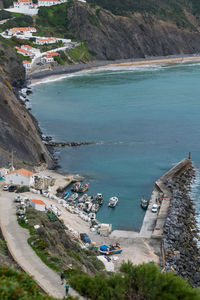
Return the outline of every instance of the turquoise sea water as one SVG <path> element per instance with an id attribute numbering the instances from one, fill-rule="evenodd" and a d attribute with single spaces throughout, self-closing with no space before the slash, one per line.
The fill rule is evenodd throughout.
<path id="1" fill-rule="evenodd" d="M 51 135 L 57 141 L 96 141 L 96 145 L 60 149 L 59 160 L 62 171 L 84 175 L 90 183 L 90 194 L 102 192 L 104 196 L 104 205 L 100 210 L 97 216 L 100 221 L 113 224 L 113 228 L 139 230 L 143 220 L 144 212 L 139 205 L 141 196 L 150 197 L 154 183 L 162 174 L 183 158 L 188 156 L 188 152 L 192 151 L 192 158 L 197 168 L 200 168 L 200 63 L 183 65 L 130 68 L 106 68 L 96 71 L 69 76 L 61 81 L 45 83 L 33 87 L 33 95 L 31 95 L 32 111 L 39 123 L 44 134 Z M 110 196 L 118 196 L 120 201 L 117 207 L 113 209 L 107 207 L 107 202 Z"/>

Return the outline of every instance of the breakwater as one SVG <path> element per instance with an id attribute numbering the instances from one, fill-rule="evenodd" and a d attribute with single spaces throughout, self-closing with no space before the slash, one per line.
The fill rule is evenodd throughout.
<path id="1" fill-rule="evenodd" d="M 195 218 L 195 212 L 192 200 L 189 198 L 190 185 L 195 175 L 193 167 L 191 165 L 186 169 L 182 173 L 172 177 L 166 178 L 164 183 L 171 194 L 171 199 L 167 217 L 164 225 L 162 239 L 162 244 L 164 255 L 164 266 L 166 271 L 172 270 L 177 274 L 188 280 L 195 287 L 200 285 L 200 252 L 197 245 L 198 234 L 198 230 Z"/>

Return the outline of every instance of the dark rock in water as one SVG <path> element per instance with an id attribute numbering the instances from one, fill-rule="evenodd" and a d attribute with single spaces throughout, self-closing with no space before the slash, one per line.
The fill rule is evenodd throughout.
<path id="1" fill-rule="evenodd" d="M 95 144 L 95 142 L 48 142 L 48 146 L 57 147 L 71 146 L 72 147 L 76 146 L 89 145 Z"/>
<path id="2" fill-rule="evenodd" d="M 31 89 L 27 89 L 26 94 L 29 95 L 33 93 Z"/>
<path id="3" fill-rule="evenodd" d="M 52 137 L 50 136 L 44 136 L 42 137 L 43 141 L 49 142 L 52 141 Z"/>

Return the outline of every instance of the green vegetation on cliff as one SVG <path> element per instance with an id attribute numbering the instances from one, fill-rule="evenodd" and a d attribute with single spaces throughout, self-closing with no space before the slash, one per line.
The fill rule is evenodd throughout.
<path id="1" fill-rule="evenodd" d="M 146 264 L 135 266 L 131 262 L 125 263 L 121 266 L 121 273 L 116 273 L 106 277 L 101 275 L 97 275 L 94 277 L 90 277 L 87 275 L 82 274 L 76 275 L 72 275 L 70 279 L 70 283 L 79 293 L 88 298 L 94 300 L 126 300 L 130 299 L 145 300 L 200 300 L 200 289 L 194 289 L 182 278 L 174 275 L 173 272 L 167 273 L 161 273 L 157 266 L 150 264 Z"/>
<path id="2" fill-rule="evenodd" d="M 97 5 L 105 9 L 110 10 L 114 14 L 124 16 L 130 16 L 135 13 L 140 13 L 144 15 L 150 15 L 156 17 L 157 19 L 161 19 L 166 21 L 170 21 L 174 23 L 179 27 L 186 28 L 193 30 L 195 30 L 195 28 L 188 20 L 185 14 L 184 10 L 193 7 L 193 12 L 197 11 L 198 7 L 200 7 L 195 0 L 165 0 L 167 1 L 159 0 L 122 0 L 124 1 L 118 0 L 87 0 L 94 8 Z"/>
<path id="3" fill-rule="evenodd" d="M 41 293 L 38 287 L 35 282 L 31 277 L 24 273 L 16 271 L 13 269 L 7 266 L 0 266 L 0 299 L 5 300 L 9 300 L 13 299 L 18 300 L 53 300 L 54 298 Z"/>
<path id="4" fill-rule="evenodd" d="M 82 249 L 78 243 L 72 239 L 69 233 L 66 233 L 64 224 L 58 219 L 51 221 L 47 214 L 37 211 L 29 206 L 26 213 L 26 216 L 28 220 L 28 224 L 26 224 L 22 221 L 19 221 L 19 224 L 25 228 L 29 229 L 31 236 L 28 241 L 30 245 L 36 253 L 43 261 L 47 265 L 54 270 L 60 272 L 64 269 L 67 270 L 71 268 L 71 265 L 75 269 L 92 275 L 96 274 L 104 270 L 104 266 L 101 261 L 96 258 L 96 252 L 90 250 L 86 250 Z M 37 230 L 34 229 L 34 225 L 39 224 L 41 227 Z"/>
<path id="5" fill-rule="evenodd" d="M 71 37 L 71 33 L 68 31 L 68 27 L 67 10 L 69 4 L 68 2 L 60 5 L 53 6 L 49 7 L 40 7 L 36 19 L 36 25 L 38 32 L 39 35 L 60 37 L 69 38 Z"/>

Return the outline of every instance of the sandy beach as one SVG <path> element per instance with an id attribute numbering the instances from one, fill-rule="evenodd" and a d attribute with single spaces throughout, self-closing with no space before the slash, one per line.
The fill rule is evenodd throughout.
<path id="1" fill-rule="evenodd" d="M 61 80 L 68 77 L 74 76 L 73 72 L 80 75 L 84 72 L 87 72 L 108 70 L 113 67 L 118 68 L 123 67 L 127 68 L 134 67 L 148 67 L 159 65 L 168 65 L 200 62 L 200 55 L 185 55 L 183 56 L 178 56 L 158 57 L 154 57 L 143 59 L 144 58 L 138 59 L 133 59 L 110 61 L 98 61 L 90 62 L 86 64 L 79 64 L 55 67 L 54 69 L 49 69 L 32 73 L 32 72 L 27 73 L 27 77 L 28 85 L 32 86 L 37 85 L 42 83 L 46 83 Z"/>

